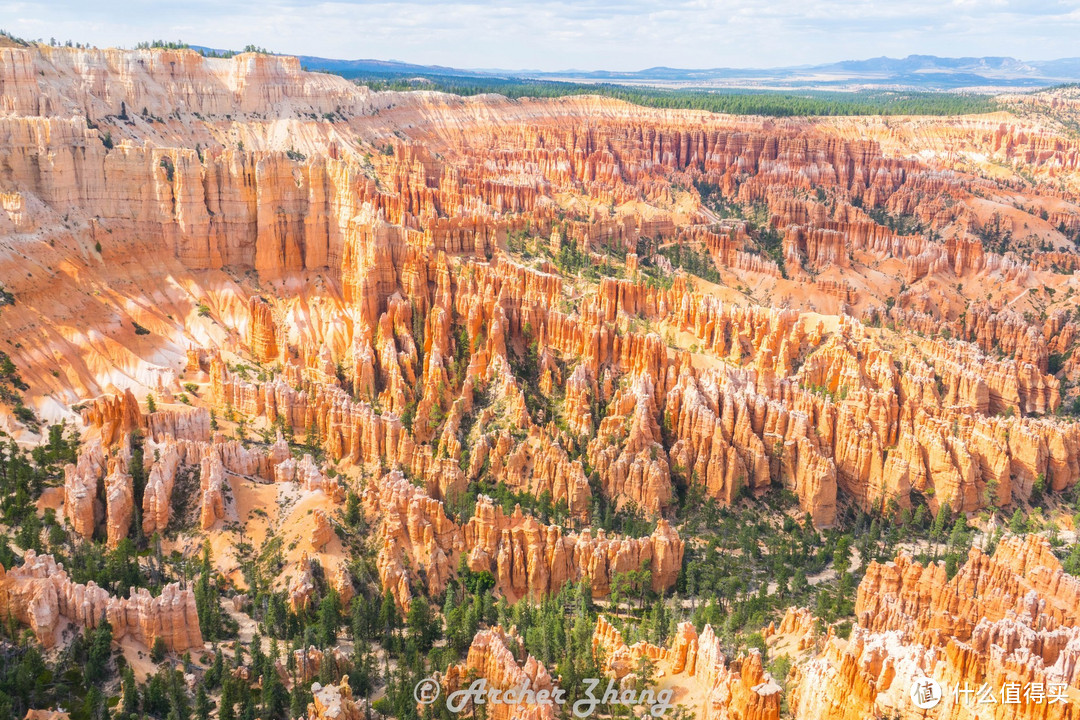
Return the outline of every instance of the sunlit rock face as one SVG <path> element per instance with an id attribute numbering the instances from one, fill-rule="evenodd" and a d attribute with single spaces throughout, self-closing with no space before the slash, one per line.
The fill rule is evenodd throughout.
<path id="1" fill-rule="evenodd" d="M 791 670 L 789 703 L 796 718 L 853 718 L 882 713 L 904 717 L 922 717 L 922 711 L 910 701 L 910 689 L 917 677 L 932 677 L 945 689 L 936 713 L 944 718 L 1070 717 L 1068 707 L 1078 696 L 1077 660 L 1080 655 L 1080 632 L 1077 612 L 1080 607 L 1080 580 L 1065 573 L 1046 540 L 1036 535 L 1020 537 L 1006 535 L 991 556 L 972 548 L 967 561 L 950 580 L 943 562 L 924 566 L 901 554 L 894 563 L 871 563 L 859 587 L 855 613 L 858 621 L 848 642 L 830 635 L 820 656 Z M 1026 694 L 1012 702 L 1001 701 L 1003 688 L 1015 683 L 1017 688 L 1041 683 L 1041 699 Z M 985 682 L 999 701 L 992 706 L 956 688 L 979 689 Z M 1050 703 L 1051 690 L 1057 699 Z"/>
<path id="2" fill-rule="evenodd" d="M 60 639 L 55 635 L 59 622 L 68 621 L 80 628 L 93 629 L 106 620 L 111 624 L 114 638 L 130 637 L 150 648 L 160 638 L 168 649 L 179 653 L 189 649 L 203 647 L 194 594 L 190 588 L 184 589 L 176 582 L 165 586 L 159 596 L 153 598 L 146 588 L 133 592 L 130 598 L 115 597 L 92 582 L 85 584 L 75 584 L 50 555 L 38 555 L 32 550 L 28 550 L 21 566 L 8 570 L 0 579 L 0 605 L 5 613 L 28 625 L 43 646 L 51 647 Z"/>
<path id="3" fill-rule="evenodd" d="M 906 508 L 920 494 L 932 509 L 973 512 L 1071 488 L 1080 477 L 1080 426 L 1056 414 L 1072 405 L 1077 365 L 1073 235 L 1080 229 L 1077 140 L 1015 113 L 961 118 L 768 119 L 649 109 L 592 96 L 542 100 L 373 92 L 336 76 L 302 72 L 296 59 L 254 54 L 214 60 L 186 50 L 115 51 L 0 47 L 0 280 L 15 302 L 0 309 L 0 337 L 26 388 L 22 400 L 44 420 L 77 422 L 86 441 L 65 475 L 60 513 L 76 535 L 116 544 L 134 531 L 166 533 L 178 484 L 193 483 L 192 521 L 208 536 L 245 521 L 237 497 L 243 483 L 278 486 L 312 504 L 285 588 L 295 609 L 308 606 L 320 568 L 346 596 L 336 513 L 354 491 L 379 543 L 377 575 L 403 609 L 418 592 L 438 595 L 461 565 L 493 575 L 496 593 L 516 602 L 587 580 L 595 597 L 606 597 L 617 574 L 647 568 L 656 592 L 676 585 L 686 541 L 671 524 L 681 497 L 729 503 L 784 488 L 818 527 L 832 526 L 847 501 L 866 511 Z M 629 536 L 600 530 L 604 512 L 638 518 L 648 527 Z M 7 404 L 0 425 L 23 443 L 42 440 Z M 1004 165 L 1023 171 L 1026 185 L 1000 175 Z M 758 677 L 749 657 L 738 672 Z M 293 458 L 289 439 L 307 444 Z"/>

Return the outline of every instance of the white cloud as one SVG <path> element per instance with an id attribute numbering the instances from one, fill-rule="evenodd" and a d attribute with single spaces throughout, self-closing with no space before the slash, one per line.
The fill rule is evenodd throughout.
<path id="1" fill-rule="evenodd" d="M 632 70 L 658 65 L 689 67 L 746 66 L 767 67 L 889 55 L 1010 55 L 1030 60 L 1076 55 L 1074 39 L 1080 29 L 1080 4 L 1061 0 L 911 0 L 902 3 L 871 0 L 677 0 L 670 2 L 595 0 L 513 0 L 495 3 L 476 0 L 333 0 L 245 0 L 219 3 L 209 0 L 85 1 L 0 2 L 0 25 L 18 35 L 126 46 L 151 38 L 182 39 L 190 43 L 233 48 L 252 43 L 283 52 L 346 58 L 377 58 L 465 67 L 532 68 L 550 70 L 570 68 Z"/>

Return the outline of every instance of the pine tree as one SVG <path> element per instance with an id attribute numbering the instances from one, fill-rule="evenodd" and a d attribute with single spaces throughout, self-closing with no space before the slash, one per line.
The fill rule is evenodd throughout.
<path id="1" fill-rule="evenodd" d="M 111 657 L 112 641 L 113 637 L 112 628 L 108 621 L 103 619 L 101 624 L 91 633 L 85 670 L 85 677 L 89 683 L 95 683 L 106 678 L 108 674 L 107 665 Z"/>
<path id="2" fill-rule="evenodd" d="M 1071 551 L 1062 562 L 1063 567 L 1066 573 L 1075 576 L 1080 575 L 1080 543 L 1076 543 L 1072 547 Z"/>
<path id="3" fill-rule="evenodd" d="M 305 715 L 310 693 L 306 688 L 304 683 L 296 682 L 290 694 L 289 712 L 291 717 L 296 718 L 302 717 Z"/>
<path id="4" fill-rule="evenodd" d="M 262 650 L 262 640 L 259 633 L 255 633 L 251 642 L 251 658 L 252 680 L 254 682 L 266 673 L 266 662 L 265 655 Z"/>
<path id="5" fill-rule="evenodd" d="M 851 538 L 847 535 L 842 535 L 838 540 L 833 553 L 833 561 L 834 567 L 837 573 L 843 573 L 848 571 L 850 565 L 851 551 Z"/>
<path id="6" fill-rule="evenodd" d="M 204 543 L 200 566 L 200 574 L 194 589 L 198 617 L 201 630 L 204 638 L 213 641 L 221 639 L 223 626 L 221 614 L 220 595 L 217 587 L 211 582 L 213 571 L 209 541 Z"/>
<path id="7" fill-rule="evenodd" d="M 428 652 L 440 634 L 439 622 L 438 618 L 434 617 L 429 604 L 423 596 L 414 598 L 410 605 L 407 620 L 408 638 L 416 643 L 419 652 Z"/>
<path id="8" fill-rule="evenodd" d="M 162 671 L 155 674 L 144 687 L 142 707 L 144 713 L 161 716 L 168 712 L 169 708 L 165 678 Z"/>
<path id="9" fill-rule="evenodd" d="M 950 507 L 944 504 L 940 506 L 931 528 L 931 535 L 936 538 L 942 537 L 944 533 L 944 529 L 951 516 Z"/>
<path id="10" fill-rule="evenodd" d="M 220 648 L 216 648 L 214 659 L 211 664 L 204 677 L 204 681 L 207 687 L 214 689 L 220 686 L 223 677 L 224 669 L 224 663 L 223 654 Z"/>
<path id="11" fill-rule="evenodd" d="M 121 716 L 125 718 L 138 712 L 138 702 L 139 698 L 138 687 L 133 670 L 129 665 L 125 665 L 122 671 L 121 687 L 122 691 L 121 712 Z"/>
<path id="12" fill-rule="evenodd" d="M 393 597 L 389 590 L 385 590 L 379 616 L 379 625 L 383 630 L 383 639 L 382 643 L 385 650 L 390 651 L 393 643 L 394 633 L 399 623 L 398 615 L 396 605 Z"/>
<path id="13" fill-rule="evenodd" d="M 367 640 L 372 638 L 373 628 L 373 623 L 371 623 L 368 608 L 373 605 L 360 595 L 352 599 L 350 606 L 350 634 L 355 644 L 359 645 L 361 640 Z"/>
<path id="14" fill-rule="evenodd" d="M 958 550 L 970 544 L 967 535 L 966 517 L 961 513 L 954 524 L 950 535 L 949 544 L 951 548 Z"/>
<path id="15" fill-rule="evenodd" d="M 129 538 L 121 538 L 116 548 L 106 554 L 103 575 L 103 581 L 111 587 L 115 595 L 128 595 L 131 589 L 138 587 L 142 584 L 142 578 L 137 559 L 137 549 L 134 542 Z"/>
<path id="16" fill-rule="evenodd" d="M 353 526 L 357 525 L 361 517 L 359 496 L 350 489 L 347 494 L 346 502 L 345 521 L 348 525 Z"/>
<path id="17" fill-rule="evenodd" d="M 447 592 L 443 612 L 446 628 L 446 636 L 448 644 L 455 654 L 460 655 L 466 651 L 471 641 L 471 637 L 467 636 L 465 630 L 465 610 L 459 602 L 455 602 L 454 593 Z"/>
<path id="18" fill-rule="evenodd" d="M 353 670 L 349 675 L 351 688 L 356 696 L 363 697 L 368 697 L 374 689 L 374 684 L 377 671 L 374 655 L 368 649 L 366 643 L 355 643 L 352 660 Z"/>
<path id="19" fill-rule="evenodd" d="M 305 444 L 314 455 L 321 447 L 321 443 L 319 429 L 316 423 L 313 420 L 308 427 L 305 434 Z"/>
<path id="20" fill-rule="evenodd" d="M 1028 530 L 1028 521 L 1022 509 L 1017 507 L 1009 522 L 1009 528 L 1012 533 L 1018 535 L 1026 533 Z"/>
<path id="21" fill-rule="evenodd" d="M 191 713 L 186 692 L 183 674 L 179 669 L 166 671 L 168 675 L 168 697 L 170 709 L 168 718 L 178 720 L 190 720 Z"/>
<path id="22" fill-rule="evenodd" d="M 320 647 L 327 648 L 336 643 L 338 629 L 340 625 L 340 600 L 336 591 L 331 588 L 320 604 L 318 616 L 318 642 Z"/>
<path id="23" fill-rule="evenodd" d="M 97 685 L 92 685 L 89 689 L 85 697 L 82 708 L 83 716 L 95 720 L 106 718 L 105 709 L 105 700 L 101 690 Z"/>
<path id="24" fill-rule="evenodd" d="M 195 704 L 195 715 L 198 720 L 209 720 L 211 708 L 210 702 L 204 687 L 201 683 L 197 688 Z"/>
<path id="25" fill-rule="evenodd" d="M 163 638 L 159 636 L 155 638 L 150 655 L 151 660 L 155 663 L 161 663 L 164 659 L 167 653 L 167 648 Z"/>
<path id="26" fill-rule="evenodd" d="M 283 599 L 278 593 L 270 596 L 267 602 L 267 608 L 264 620 L 264 625 L 268 634 L 274 637 L 282 638 L 287 637 L 288 623 L 288 612 Z"/>
<path id="27" fill-rule="evenodd" d="M 802 567 L 796 569 L 792 582 L 792 592 L 797 595 L 803 593 L 809 586 L 808 580 L 805 571 Z"/>
<path id="28" fill-rule="evenodd" d="M 222 679 L 222 690 L 219 703 L 219 720 L 236 720 L 235 705 L 237 698 L 237 694 L 235 684 L 236 682 L 229 673 Z"/>
<path id="29" fill-rule="evenodd" d="M 290 704 L 290 697 L 271 661 L 270 670 L 264 673 L 262 681 L 262 712 L 261 717 L 265 720 L 273 718 L 284 718 Z"/>
<path id="30" fill-rule="evenodd" d="M 925 505 L 919 505 L 916 509 L 913 519 L 913 523 L 915 527 L 921 530 L 926 528 L 927 506 Z"/>

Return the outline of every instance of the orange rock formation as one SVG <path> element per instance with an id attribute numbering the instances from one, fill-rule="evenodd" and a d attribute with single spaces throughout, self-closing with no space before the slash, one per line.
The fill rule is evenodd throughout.
<path id="1" fill-rule="evenodd" d="M 464 663 L 450 666 L 443 679 L 447 694 L 468 686 L 473 678 L 485 678 L 489 687 L 503 691 L 524 686 L 536 692 L 553 690 L 554 681 L 544 666 L 529 654 L 521 665 L 514 658 L 525 654 L 523 640 L 512 629 L 508 632 L 499 627 L 480 631 L 474 638 Z M 537 703 L 490 704 L 489 715 L 494 720 L 554 720 L 556 707 L 552 704 Z"/>
<path id="2" fill-rule="evenodd" d="M 58 641 L 57 633 L 65 620 L 80 628 L 94 628 L 106 620 L 112 625 L 114 639 L 129 636 L 149 647 L 160 637 L 168 649 L 178 652 L 203 646 L 193 591 L 174 583 L 166 586 L 159 597 L 152 597 L 145 588 L 133 592 L 131 598 L 117 598 L 91 582 L 85 585 L 73 583 L 60 565 L 49 555 L 38 555 L 32 550 L 27 550 L 23 565 L 9 569 L 0 576 L 0 605 L 5 615 L 11 614 L 21 622 L 30 626 L 38 640 L 48 648 Z"/>
<path id="3" fill-rule="evenodd" d="M 426 591 L 433 595 L 441 593 L 463 554 L 473 572 L 489 571 L 496 580 L 496 589 L 512 602 L 524 597 L 536 598 L 559 590 L 565 583 L 589 580 L 594 597 L 605 597 L 616 574 L 645 567 L 651 570 L 652 589 L 661 592 L 673 586 L 681 566 L 684 543 L 665 520 L 660 520 L 651 536 L 636 539 L 607 536 L 603 531 L 564 532 L 559 526 L 546 526 L 522 512 L 519 506 L 509 517 L 487 497 L 479 496 L 474 516 L 462 527 L 446 516 L 443 505 L 406 480 L 400 473 L 393 473 L 365 491 L 361 499 L 369 516 L 380 521 L 378 567 L 383 586 L 389 588 L 401 605 L 407 606 L 418 569 L 424 569 L 427 579 Z"/>
<path id="4" fill-rule="evenodd" d="M 346 483 L 310 457 L 292 459 L 286 437 L 299 438 L 351 473 L 381 478 L 364 492 L 364 505 L 380 532 L 379 577 L 404 606 L 423 567 L 429 592 L 439 592 L 462 556 L 474 571 L 488 570 L 511 601 L 554 591 L 567 581 L 588 580 L 602 596 L 616 573 L 649 565 L 655 590 L 670 589 L 681 565 L 683 543 L 666 521 L 678 498 L 702 494 L 724 503 L 786 487 L 818 526 L 832 525 L 844 500 L 868 511 L 909 506 L 913 493 L 965 513 L 1025 501 L 1040 482 L 1056 493 L 1080 482 L 1080 425 L 1058 413 L 1072 409 L 1079 373 L 1077 295 L 1070 286 L 1080 221 L 1078 140 L 1018 112 L 1068 102 L 1052 94 L 1009 100 L 1012 111 L 973 117 L 773 119 L 650 109 L 597 97 L 516 100 L 423 93 L 377 93 L 333 75 L 303 72 L 295 58 L 256 54 L 210 59 L 188 50 L 101 50 L 32 46 L 0 48 L 0 273 L 15 302 L 0 312 L 0 336 L 26 384 L 24 403 L 46 421 L 78 420 L 86 442 L 65 475 L 63 517 L 77 536 L 120 542 L 141 510 L 143 532 L 162 532 L 173 522 L 171 500 L 179 474 L 199 468 L 198 524 L 207 533 L 225 532 L 237 509 L 229 500 L 233 478 L 286 482 L 341 503 Z M 551 525 L 481 500 L 467 524 L 450 519 L 473 483 L 531 495 L 550 509 Z M 656 533 L 644 538 L 614 538 L 589 528 L 595 507 L 658 517 Z M 0 426 L 26 444 L 42 437 L 6 408 Z M 302 566 L 289 588 L 295 608 L 309 602 L 314 584 Z M 711 263 L 698 278 L 678 268 L 675 251 Z M 134 435 L 146 442 L 145 468 L 131 468 Z M 333 524 L 323 515 L 311 540 L 321 548 Z M 131 470 L 148 473 L 140 509 Z M 262 442 L 225 439 L 257 427 Z"/>
<path id="5" fill-rule="evenodd" d="M 648 110 L 593 98 L 521 103 L 371 93 L 335 78 L 306 74 L 289 58 L 209 59 L 187 51 L 141 51 L 134 66 L 112 51 L 7 48 L 0 71 L 14 93 L 2 120 L 13 138 L 3 180 L 17 196 L 6 215 L 21 244 L 47 234 L 57 249 L 26 246 L 48 266 L 50 253 L 67 252 L 93 278 L 121 274 L 133 284 L 166 273 L 210 272 L 192 298 L 162 297 L 157 311 L 130 311 L 149 339 L 124 338 L 104 352 L 59 332 L 64 373 L 36 372 L 42 354 L 29 344 L 14 356 L 43 398 L 59 381 L 98 398 L 112 389 L 87 368 L 103 363 L 135 366 L 117 399 L 96 400 L 83 413 L 107 446 L 142 426 L 157 438 L 173 420 L 140 415 L 132 387 L 172 396 L 194 341 L 213 353 L 239 351 L 235 334 L 258 363 L 280 366 L 280 376 L 237 377 L 215 353 L 208 364 L 215 405 L 316 432 L 332 458 L 401 464 L 439 499 L 449 499 L 482 472 L 514 489 L 549 496 L 586 521 L 591 495 L 584 460 L 617 506 L 663 512 L 681 483 L 698 482 L 717 500 L 786 485 L 820 526 L 833 522 L 837 494 L 851 494 L 866 509 L 928 490 L 957 509 L 984 507 L 994 486 L 1001 502 L 1024 496 L 1041 473 L 1060 490 L 1080 477 L 1073 426 L 1029 418 L 1060 407 L 1060 385 L 1047 366 L 1076 326 L 1060 307 L 1039 328 L 1015 308 L 941 294 L 947 279 L 989 278 L 1019 295 L 1031 285 L 1056 282 L 1052 272 L 982 247 L 973 233 L 1017 224 L 1002 205 L 993 221 L 974 210 L 971 178 L 908 158 L 940 137 L 1042 167 L 1071 161 L 1038 133 L 941 120 L 927 136 L 907 125 L 886 135 L 871 121 L 784 123 Z M 502 256 L 511 235 L 528 231 L 556 248 L 605 244 L 630 249 L 653 236 L 704 248 L 727 279 L 763 277 L 775 298 L 799 309 L 921 325 L 1009 357 L 989 360 L 969 345 L 937 339 L 900 353 L 850 319 L 827 331 L 799 312 L 725 303 L 681 277 L 666 291 L 641 282 L 644 260 L 660 267 L 667 258 L 634 254 L 629 279 L 602 278 L 596 296 L 579 295 L 551 263 L 528 269 Z M 756 255 L 745 221 L 716 222 L 700 199 L 678 213 L 674 184 L 692 183 L 726 202 L 762 203 L 783 244 L 783 266 Z M 342 118 L 339 125 L 303 121 L 288 153 L 240 122 L 244 151 L 210 124 L 227 105 L 253 126 L 284 99 Z M 48 287 L 14 272 L 9 291 L 30 301 L 0 319 L 4 333 L 56 322 L 29 309 L 97 321 L 56 276 Z M 120 122 L 121 104 L 166 116 L 165 106 L 201 114 L 161 135 L 151 122 Z M 539 409 L 515 369 L 535 344 L 539 388 L 558 404 Z M 175 366 L 127 358 L 134 341 L 184 355 Z M 112 475 L 114 533 L 124 526 L 126 482 Z M 270 284 L 263 291 L 228 280 L 218 270 L 250 270 Z M 696 339 L 670 348 L 661 335 L 635 329 L 643 321 Z M 165 256 L 149 264 L 139 236 L 165 238 Z M 587 212 L 559 213 L 554 207 L 559 192 L 575 194 Z M 211 466 L 203 524 L 220 518 Z M 70 186 L 74 146 L 85 147 L 81 186 Z M 916 219 L 927 232 L 903 234 L 893 229 L 899 216 Z M 274 289 L 305 278 L 314 280 L 301 298 Z M 103 270 L 85 250 L 107 236 Z M 1068 228 L 1072 207 L 1055 199 L 1054 217 Z M 56 220 L 60 206 L 81 221 L 76 232 Z M 1032 453 L 1000 437 L 1038 437 Z M 394 130 L 393 155 L 369 152 Z M 82 527 L 91 524 L 85 500 L 71 506 Z M 438 131 L 450 116 L 463 130 L 452 138 Z M 597 120 L 583 136 L 575 133 L 583 113 Z M 507 426 L 492 426 L 492 396 Z M 81 82 L 88 67 L 101 67 L 100 80 Z M 614 217 L 597 212 L 600 201 L 616 203 Z M 34 89 L 14 78 L 43 77 Z M 42 156 L 54 171 L 35 173 Z"/>
<path id="6" fill-rule="evenodd" d="M 949 579 L 943 563 L 921 566 L 902 553 L 894 563 L 871 563 L 857 593 L 856 614 L 859 620 L 848 642 L 832 637 L 821 656 L 792 670 L 789 704 L 796 718 L 854 718 L 880 714 L 905 718 L 924 717 L 908 696 L 913 679 L 923 675 L 937 680 L 945 692 L 934 716 L 945 718 L 1069 718 L 1080 696 L 1080 614 L 1080 580 L 1065 574 L 1044 538 L 1030 534 L 1026 537 L 1005 536 L 992 556 L 975 547 L 955 576 Z M 1001 693 L 1007 684 L 1041 684 L 1043 700 L 1023 695 L 1014 703 L 1004 703 Z M 985 683 L 997 698 L 997 703 L 981 703 L 963 689 L 979 690 Z M 1062 700 L 1049 702 L 1051 692 Z"/>
<path id="7" fill-rule="evenodd" d="M 381 716 L 373 711 L 366 700 L 358 701 L 354 699 L 349 681 L 348 675 L 344 675 L 337 685 L 331 685 L 323 686 L 319 683 L 314 683 L 311 687 L 313 701 L 308 706 L 307 720 L 362 720 L 377 719 Z"/>
<path id="8" fill-rule="evenodd" d="M 626 645 L 621 635 L 604 617 L 599 616 L 593 639 L 594 652 L 603 659 L 606 670 L 621 680 L 637 672 L 639 658 L 649 658 L 660 676 L 660 686 L 675 687 L 686 693 L 680 701 L 707 720 L 779 720 L 781 688 L 763 668 L 760 653 L 756 649 L 729 664 L 721 650 L 720 642 L 708 624 L 699 636 L 691 623 L 681 623 L 670 648 L 662 648 L 640 641 L 630 646 Z"/>

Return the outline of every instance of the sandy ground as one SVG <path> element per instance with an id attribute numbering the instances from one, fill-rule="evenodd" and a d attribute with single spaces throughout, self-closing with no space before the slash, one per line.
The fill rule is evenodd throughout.
<path id="1" fill-rule="evenodd" d="M 124 657 L 134 672 L 137 681 L 141 683 L 146 682 L 147 678 L 158 673 L 158 668 L 150 659 L 150 649 L 142 643 L 137 641 L 130 637 L 125 637 L 119 641 L 121 651 Z"/>
<path id="2" fill-rule="evenodd" d="M 37 512 L 42 515 L 47 509 L 52 509 L 56 514 L 58 518 L 62 515 L 64 502 L 64 487 L 52 487 L 44 489 L 36 504 Z"/>

